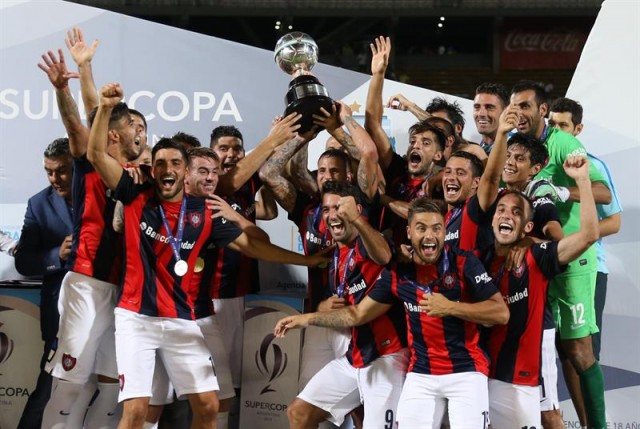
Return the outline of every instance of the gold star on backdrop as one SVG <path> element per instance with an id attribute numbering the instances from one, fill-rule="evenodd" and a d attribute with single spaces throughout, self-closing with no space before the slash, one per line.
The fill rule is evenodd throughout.
<path id="1" fill-rule="evenodd" d="M 351 109 L 353 114 L 354 113 L 360 113 L 360 109 L 361 105 L 356 102 L 358 101 L 354 100 L 349 106 Z"/>

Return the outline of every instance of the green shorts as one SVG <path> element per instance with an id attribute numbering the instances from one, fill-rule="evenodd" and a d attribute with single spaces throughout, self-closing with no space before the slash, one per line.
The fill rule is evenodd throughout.
<path id="1" fill-rule="evenodd" d="M 570 276 L 563 276 L 555 278 L 550 284 L 548 294 L 549 302 L 554 318 L 557 330 L 561 339 L 574 339 L 583 338 L 599 332 L 596 322 L 594 303 L 594 297 L 597 272 L 593 271 Z"/>

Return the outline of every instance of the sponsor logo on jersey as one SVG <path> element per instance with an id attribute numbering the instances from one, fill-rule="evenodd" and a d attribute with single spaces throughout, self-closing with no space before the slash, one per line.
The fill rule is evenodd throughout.
<path id="1" fill-rule="evenodd" d="M 486 283 L 484 284 L 491 282 L 492 280 L 491 276 L 487 273 L 486 272 L 479 275 L 475 276 L 475 280 L 476 284 L 482 283 Z"/>
<path id="2" fill-rule="evenodd" d="M 504 298 L 507 304 L 511 304 L 522 300 L 526 298 L 528 298 L 528 288 L 521 292 L 517 292 L 511 295 L 509 295 L 505 297 Z"/>
<path id="3" fill-rule="evenodd" d="M 445 236 L 445 241 L 458 240 L 459 238 L 459 230 L 454 231 L 456 232 L 447 232 Z"/>
<path id="4" fill-rule="evenodd" d="M 362 281 L 348 288 L 349 293 L 353 295 L 354 294 L 358 292 L 367 288 L 368 287 L 364 279 L 362 279 Z"/>

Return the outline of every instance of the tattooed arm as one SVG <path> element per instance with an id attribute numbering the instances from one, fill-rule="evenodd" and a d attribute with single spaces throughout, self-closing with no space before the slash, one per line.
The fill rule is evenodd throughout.
<path id="1" fill-rule="evenodd" d="M 286 317 L 278 321 L 274 329 L 274 336 L 283 338 L 288 330 L 310 326 L 317 326 L 339 328 L 353 327 L 365 324 L 371 321 L 387 312 L 391 305 L 380 303 L 367 296 L 358 305 L 347 306 L 337 310 L 304 314 Z"/>
<path id="2" fill-rule="evenodd" d="M 77 105 L 71 95 L 68 83 L 69 79 L 78 77 L 78 73 L 70 73 L 67 69 L 62 50 L 58 49 L 58 59 L 53 52 L 49 51 L 41 56 L 45 64 L 39 63 L 38 67 L 46 73 L 51 83 L 55 88 L 58 107 L 61 117 L 69 138 L 71 155 L 75 158 L 81 157 L 86 154 L 89 135 L 89 131 L 87 127 L 82 124 Z"/>
<path id="3" fill-rule="evenodd" d="M 292 157 L 289 163 L 289 171 L 291 180 L 297 189 L 309 195 L 317 195 L 319 192 L 318 186 L 316 181 L 308 170 L 308 145 L 306 144 L 301 146 L 297 152 Z"/>
<path id="4" fill-rule="evenodd" d="M 276 149 L 259 170 L 260 179 L 266 184 L 273 193 L 276 200 L 289 214 L 294 208 L 297 195 L 297 191 L 294 185 L 282 175 L 286 164 L 300 147 L 306 144 L 306 140 L 296 137 Z"/>

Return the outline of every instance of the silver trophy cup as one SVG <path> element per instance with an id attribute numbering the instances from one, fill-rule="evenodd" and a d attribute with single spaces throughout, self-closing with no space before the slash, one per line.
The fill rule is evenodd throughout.
<path id="1" fill-rule="evenodd" d="M 322 128 L 313 124 L 312 115 L 320 112 L 320 108 L 324 107 L 329 113 L 334 102 L 330 97 L 327 90 L 310 71 L 317 64 L 318 56 L 318 46 L 310 36 L 301 32 L 293 32 L 285 35 L 279 39 L 275 47 L 274 56 L 275 61 L 282 70 L 292 77 L 285 99 L 286 107 L 284 114 L 285 116 L 293 112 L 302 113 L 302 117 L 298 122 L 301 126 L 299 132 L 304 133 L 310 130 L 315 126 L 318 131 Z"/>

